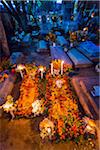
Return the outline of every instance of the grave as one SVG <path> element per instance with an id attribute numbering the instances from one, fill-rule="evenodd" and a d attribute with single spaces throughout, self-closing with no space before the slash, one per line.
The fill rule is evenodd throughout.
<path id="1" fill-rule="evenodd" d="M 38 47 L 37 52 L 48 52 L 47 42 L 43 40 L 40 40 L 38 44 Z"/>
<path id="2" fill-rule="evenodd" d="M 22 52 L 16 52 L 12 53 L 12 55 L 10 56 L 10 60 L 11 64 L 15 64 L 19 62 L 18 60 L 22 58 L 24 57 L 22 56 L 24 56 Z"/>
<path id="3" fill-rule="evenodd" d="M 62 46 L 67 46 L 68 44 L 68 43 L 64 37 L 65 36 L 57 36 L 57 43 L 61 45 Z"/>
<path id="4" fill-rule="evenodd" d="M 6 102 L 5 101 L 5 100 L 8 95 L 10 95 L 12 90 L 14 86 L 14 83 L 16 78 L 14 76 L 10 75 L 9 76 L 5 81 L 0 84 L 0 105 Z M 7 87 L 7 85 L 8 85 L 8 86 Z"/>
<path id="5" fill-rule="evenodd" d="M 76 49 L 74 48 L 72 48 L 72 49 L 68 51 L 68 55 L 71 59 L 73 62 L 75 66 L 75 68 L 89 67 L 92 66 L 92 62 L 86 57 Z"/>
<path id="6" fill-rule="evenodd" d="M 51 55 L 52 59 L 58 59 L 65 60 L 63 61 L 72 66 L 73 65 L 70 59 L 66 53 L 64 52 L 62 47 L 60 46 L 52 46 L 50 47 Z"/>
<path id="7" fill-rule="evenodd" d="M 95 96 L 97 97 L 93 97 L 91 93 L 92 90 L 94 85 L 98 85 L 98 80 L 99 80 L 98 76 L 88 76 L 86 77 L 73 77 L 72 82 L 73 87 L 74 87 L 77 94 L 79 98 L 80 103 L 82 106 L 86 113 L 90 114 L 91 117 L 91 114 L 93 118 L 94 116 L 94 119 L 98 119 L 99 115 L 100 108 L 99 103 L 99 97 Z"/>
<path id="8" fill-rule="evenodd" d="M 89 41 L 84 41 L 86 42 L 82 42 L 78 45 L 77 49 L 83 53 L 85 55 L 91 60 L 94 62 L 98 62 L 99 60 L 99 46 L 96 46 L 93 42 Z"/>

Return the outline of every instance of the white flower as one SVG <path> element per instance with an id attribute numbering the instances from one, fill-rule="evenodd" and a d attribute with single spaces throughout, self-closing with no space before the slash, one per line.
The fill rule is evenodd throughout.
<path id="1" fill-rule="evenodd" d="M 47 118 L 44 119 L 44 120 L 40 122 L 40 126 L 39 127 L 41 132 L 40 133 L 41 138 L 44 139 L 45 137 L 49 137 L 51 139 L 54 134 L 54 125 L 52 121 Z"/>
<path id="2" fill-rule="evenodd" d="M 57 87 L 60 88 L 62 87 L 63 81 L 61 80 L 57 80 L 56 83 Z"/>
<path id="3" fill-rule="evenodd" d="M 38 115 L 42 113 L 43 113 L 42 104 L 41 100 L 37 100 L 32 103 L 32 109 L 33 107 L 32 112 L 33 114 L 34 112 L 34 116 Z"/>

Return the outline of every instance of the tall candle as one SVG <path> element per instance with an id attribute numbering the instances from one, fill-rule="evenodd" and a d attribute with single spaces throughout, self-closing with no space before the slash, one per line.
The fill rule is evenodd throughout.
<path id="1" fill-rule="evenodd" d="M 23 74 L 21 69 L 20 71 L 20 74 L 23 79 Z"/>
<path id="2" fill-rule="evenodd" d="M 57 46 L 56 45 L 53 41 L 53 47 Z"/>
<path id="3" fill-rule="evenodd" d="M 61 61 L 61 75 L 63 75 L 63 67 L 64 61 Z"/>
<path id="4" fill-rule="evenodd" d="M 26 67 L 24 65 L 20 64 L 18 65 L 17 66 L 16 70 L 20 72 L 21 77 L 23 78 L 23 75 L 22 70 L 26 69 Z"/>
<path id="5" fill-rule="evenodd" d="M 43 68 L 40 68 L 41 75 L 41 79 L 43 79 Z"/>
<path id="6" fill-rule="evenodd" d="M 51 63 L 51 73 L 53 76 L 53 63 Z"/>

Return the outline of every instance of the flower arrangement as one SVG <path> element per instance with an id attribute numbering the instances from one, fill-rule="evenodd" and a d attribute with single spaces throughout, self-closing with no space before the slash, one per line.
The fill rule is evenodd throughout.
<path id="1" fill-rule="evenodd" d="M 56 127 L 56 134 L 57 134 L 59 139 L 61 140 L 65 140 L 66 138 L 73 139 L 78 138 L 79 136 L 84 134 L 84 129 L 85 127 L 81 118 L 80 118 L 77 101 L 75 96 L 74 96 L 72 91 L 70 87 L 69 80 L 70 79 L 66 76 L 64 74 L 62 78 L 59 74 L 59 76 L 52 77 L 48 74 L 46 77 L 47 81 L 46 92 L 46 98 L 48 105 L 48 113 L 49 117 L 51 120 L 55 120 L 56 124 L 55 129 Z"/>
<path id="2" fill-rule="evenodd" d="M 41 113 L 42 115 L 45 109 L 45 108 L 43 104 L 43 100 L 37 100 L 33 102 L 32 105 L 32 112 L 34 115 L 35 116 L 39 116 Z"/>
<path id="3" fill-rule="evenodd" d="M 85 128 L 84 133 L 88 133 L 94 135 L 96 135 L 96 128 L 97 128 L 95 123 L 94 120 L 93 120 L 88 117 L 84 117 L 83 119 L 85 126 Z"/>
<path id="4" fill-rule="evenodd" d="M 59 75 L 62 68 L 61 66 L 63 62 L 63 74 L 64 73 L 68 71 L 72 70 L 72 66 L 68 64 L 64 63 L 64 62 L 65 61 L 61 60 L 57 59 L 59 60 L 52 60 L 52 61 L 54 72 L 55 75 Z"/>
<path id="5" fill-rule="evenodd" d="M 0 108 L 4 108 L 3 109 L 6 113 L 10 113 L 12 117 L 13 120 L 15 116 L 14 113 L 16 110 L 16 104 L 15 104 L 12 96 L 10 95 L 8 95 L 6 99 L 5 105 L 4 103 L 1 107 L 0 105 Z"/>
<path id="6" fill-rule="evenodd" d="M 27 71 L 28 69 L 28 74 L 24 76 L 20 89 L 20 96 L 18 100 L 17 101 L 17 110 L 16 115 L 18 115 L 27 116 L 32 114 L 32 103 L 37 99 L 38 99 L 39 94 L 38 89 L 38 79 L 36 75 L 37 70 L 36 67 L 34 67 L 28 66 L 27 69 L 28 67 Z"/>
<path id="7" fill-rule="evenodd" d="M 46 118 L 42 121 L 41 120 L 39 127 L 40 131 L 40 135 L 42 139 L 44 139 L 48 137 L 50 139 L 51 139 L 55 132 L 54 128 L 54 124 L 50 119 Z"/>
<path id="8" fill-rule="evenodd" d="M 5 104 L 2 105 L 2 107 L 4 110 L 5 111 L 8 113 L 13 107 L 14 106 L 13 97 L 10 95 L 7 96 L 7 102 L 6 100 Z"/>

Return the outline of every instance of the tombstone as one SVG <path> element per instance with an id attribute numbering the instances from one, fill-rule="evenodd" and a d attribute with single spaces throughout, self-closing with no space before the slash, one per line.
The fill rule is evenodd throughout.
<path id="1" fill-rule="evenodd" d="M 46 23 L 46 19 L 47 20 L 45 15 L 43 15 L 42 18 L 42 23 Z"/>
<path id="2" fill-rule="evenodd" d="M 40 27 L 40 32 L 43 36 L 44 35 L 48 34 L 49 30 L 48 26 L 46 25 L 48 24 L 41 24 Z"/>
<path id="3" fill-rule="evenodd" d="M 40 40 L 38 46 L 37 52 L 48 52 L 47 42 L 43 40 Z"/>
<path id="4" fill-rule="evenodd" d="M 26 44 L 30 44 L 32 41 L 30 33 L 29 33 L 23 37 L 22 41 L 26 46 Z"/>
<path id="5" fill-rule="evenodd" d="M 62 36 L 57 36 L 57 43 L 61 45 L 62 46 L 67 46 L 68 44 L 67 40 Z"/>
<path id="6" fill-rule="evenodd" d="M 14 76 L 10 75 L 9 76 L 4 82 L 0 84 L 0 104 L 6 103 L 5 102 L 5 100 L 7 96 L 11 94 L 12 88 L 13 90 L 15 80 L 16 78 Z"/>
<path id="7" fill-rule="evenodd" d="M 35 30 L 37 31 L 33 30 L 35 31 L 32 31 L 32 36 L 34 37 L 39 35 L 39 31 Z"/>
<path id="8" fill-rule="evenodd" d="M 89 41 L 84 41 L 86 42 L 82 42 L 78 45 L 77 49 L 83 53 L 85 55 L 91 60 L 95 62 L 97 62 L 99 59 L 99 46 L 96 46 L 93 42 Z"/>
<path id="9" fill-rule="evenodd" d="M 54 46 L 56 47 L 51 46 L 50 48 L 51 54 L 52 59 L 59 59 L 64 61 L 65 63 L 70 65 L 71 67 L 72 65 L 72 63 L 67 54 L 66 54 L 61 46 Z"/>
<path id="10" fill-rule="evenodd" d="M 16 52 L 12 53 L 12 55 L 10 56 L 10 60 L 11 64 L 15 64 L 19 62 L 17 61 L 22 58 L 24 56 L 22 52 Z"/>
<path id="11" fill-rule="evenodd" d="M 73 48 L 69 51 L 67 52 L 69 53 L 67 53 L 70 58 L 73 62 L 76 68 L 90 67 L 92 64 L 92 62 L 86 57 L 76 49 L 74 48 Z"/>
<path id="12" fill-rule="evenodd" d="M 61 36 L 61 33 L 57 31 L 55 31 L 55 33 L 57 36 Z"/>

